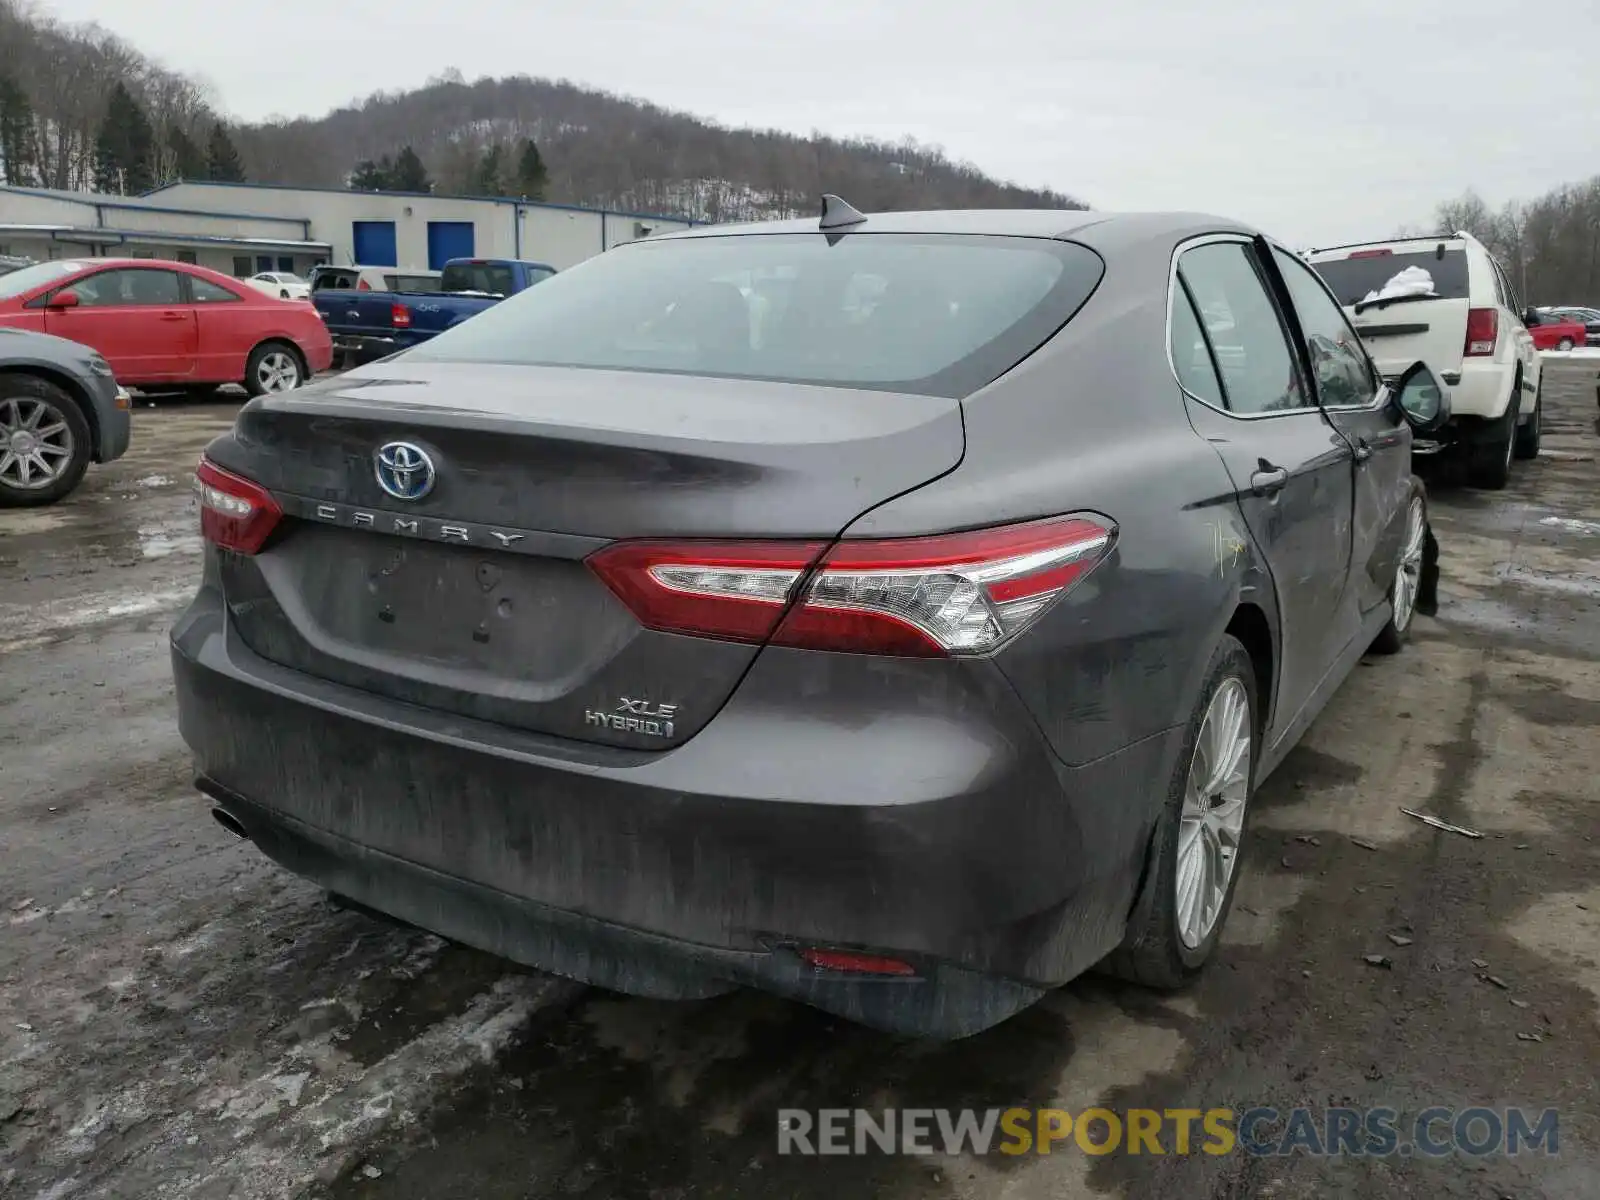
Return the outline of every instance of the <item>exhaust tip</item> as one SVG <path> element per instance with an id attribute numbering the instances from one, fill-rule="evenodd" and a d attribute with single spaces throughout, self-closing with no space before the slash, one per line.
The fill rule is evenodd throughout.
<path id="1" fill-rule="evenodd" d="M 238 819 L 220 807 L 213 807 L 210 812 L 216 822 L 223 828 L 240 840 L 249 840 L 249 833 Z"/>

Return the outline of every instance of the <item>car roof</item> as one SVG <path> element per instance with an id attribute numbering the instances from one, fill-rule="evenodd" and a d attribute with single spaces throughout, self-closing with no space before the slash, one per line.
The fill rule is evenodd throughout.
<path id="1" fill-rule="evenodd" d="M 1111 213 L 1089 210 L 1023 209 L 937 210 L 867 214 L 863 223 L 837 228 L 837 233 L 979 235 L 1071 239 L 1105 252 L 1122 245 L 1167 240 L 1175 241 L 1210 231 L 1255 234 L 1257 230 L 1227 218 L 1188 212 Z M 818 232 L 817 216 L 787 220 L 702 226 L 654 235 L 647 241 L 654 242 L 712 237 Z"/>

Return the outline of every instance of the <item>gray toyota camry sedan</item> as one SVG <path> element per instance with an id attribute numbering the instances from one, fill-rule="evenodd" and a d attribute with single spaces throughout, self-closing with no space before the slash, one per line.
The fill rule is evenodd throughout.
<path id="1" fill-rule="evenodd" d="M 819 219 L 701 229 L 627 245 L 578 266 L 409 352 L 292 393 L 253 400 L 196 471 L 206 549 L 201 588 L 171 635 L 182 731 L 217 821 L 286 867 L 351 901 L 515 960 L 626 993 L 690 999 L 751 985 L 884 1029 L 947 1038 L 986 1028 L 1096 964 L 1157 987 L 1180 986 L 1216 951 L 1248 835 L 1249 800 L 1365 652 L 1399 650 L 1417 610 L 1428 516 L 1409 464 L 1411 437 L 1447 416 L 1449 395 L 1425 364 L 1386 382 L 1307 263 L 1251 229 L 1211 216 L 1028 211 L 863 215 L 830 196 Z"/>

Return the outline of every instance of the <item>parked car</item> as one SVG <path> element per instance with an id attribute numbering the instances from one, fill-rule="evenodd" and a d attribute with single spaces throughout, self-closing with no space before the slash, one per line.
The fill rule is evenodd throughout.
<path id="1" fill-rule="evenodd" d="M 587 261 L 410 350 L 289 397 L 260 397 L 204 453 L 200 469 L 203 583 L 171 635 L 180 725 L 219 823 L 341 897 L 525 963 L 628 993 L 693 998 L 751 984 L 878 1027 L 944 1038 L 991 1025 L 1098 962 L 1153 986 L 1184 984 L 1216 950 L 1248 843 L 1247 804 L 1363 655 L 1401 649 L 1418 607 L 1428 507 L 1410 468 L 1410 435 L 1449 418 L 1445 385 L 1420 362 L 1385 384 L 1329 290 L 1303 261 L 1245 226 L 1217 218 L 1043 211 L 862 215 L 831 199 L 822 220 L 714 227 L 633 243 Z M 756 336 L 741 282 L 785 277 L 788 299 Z"/>
<path id="2" fill-rule="evenodd" d="M 1452 422 L 1418 452 L 1436 450 L 1452 442 L 1462 443 L 1468 456 L 1468 480 L 1481 488 L 1502 489 L 1509 480 L 1512 458 L 1532 459 L 1538 452 L 1542 425 L 1541 364 L 1519 300 L 1512 283 L 1486 248 L 1469 233 L 1317 249 L 1306 256 L 1334 291 L 1387 378 L 1393 378 L 1415 360 L 1427 361 L 1451 389 Z"/>
<path id="3" fill-rule="evenodd" d="M 1585 325 L 1585 340 L 1582 344 L 1593 346 L 1600 345 L 1600 309 L 1581 306 L 1558 306 L 1547 310 L 1559 316 L 1579 320 Z"/>
<path id="4" fill-rule="evenodd" d="M 97 352 L 76 342 L 36 332 L 0 327 L 0 506 L 37 506 L 59 501 L 77 487 L 91 462 L 108 463 L 125 453 L 130 439 L 130 398 L 117 382 L 110 364 Z"/>
<path id="5" fill-rule="evenodd" d="M 309 282 L 292 273 L 282 272 L 263 272 L 249 278 L 245 282 L 270 295 L 275 295 L 282 299 L 309 300 L 311 290 Z"/>
<path id="6" fill-rule="evenodd" d="M 243 282 L 196 265 L 131 259 L 96 258 L 44 262 L 0 277 L 0 325 L 53 334 L 90 346 L 106 358 L 123 384 L 138 387 L 200 387 L 239 382 L 253 395 L 293 389 L 330 365 L 332 350 L 328 332 L 311 306 L 287 304 L 267 297 Z"/>
<path id="7" fill-rule="evenodd" d="M 1525 322 L 1536 349 L 1540 351 L 1552 350 L 1567 351 L 1586 344 L 1587 332 L 1584 320 L 1555 311 L 1535 311 L 1528 314 Z"/>
<path id="8" fill-rule="evenodd" d="M 502 299 L 554 276 L 556 270 L 547 264 L 503 259 L 459 259 L 446 263 L 437 285 L 426 289 L 354 290 L 317 289 L 312 300 L 331 333 L 337 353 L 362 363 L 418 344 L 498 303 Z"/>
<path id="9" fill-rule="evenodd" d="M 434 291 L 438 289 L 442 272 L 367 266 L 353 266 L 345 267 L 323 265 L 312 268 L 308 285 L 313 293 L 324 290 L 394 291 Z"/>
<path id="10" fill-rule="evenodd" d="M 0 275 L 4 275 L 33 263 L 32 259 L 16 256 L 0 255 Z"/>

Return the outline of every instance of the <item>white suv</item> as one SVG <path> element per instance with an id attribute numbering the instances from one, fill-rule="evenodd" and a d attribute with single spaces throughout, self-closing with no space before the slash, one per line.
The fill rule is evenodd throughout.
<path id="1" fill-rule="evenodd" d="M 1393 378 L 1420 358 L 1450 386 L 1452 420 L 1438 443 L 1416 445 L 1416 453 L 1435 451 L 1448 439 L 1464 441 L 1469 457 L 1469 480 L 1481 488 L 1505 487 L 1513 458 L 1534 458 L 1539 448 L 1541 361 L 1526 327 L 1521 303 L 1505 273 L 1483 245 L 1467 233 L 1309 250 L 1305 257 L 1331 287 L 1386 378 Z"/>

